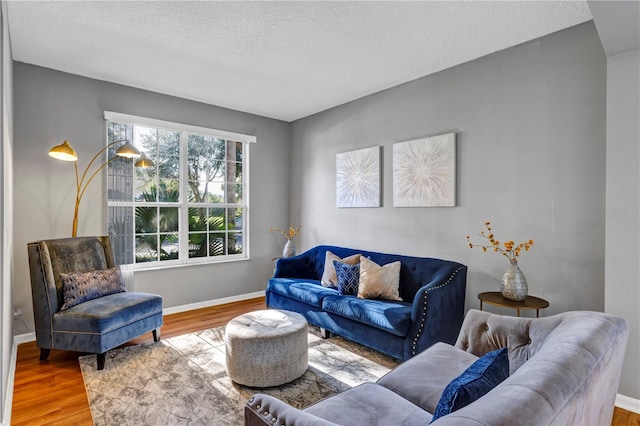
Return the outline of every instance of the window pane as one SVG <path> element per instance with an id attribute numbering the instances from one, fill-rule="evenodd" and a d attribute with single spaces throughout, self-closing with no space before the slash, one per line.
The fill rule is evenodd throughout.
<path id="1" fill-rule="evenodd" d="M 209 230 L 225 230 L 225 209 L 221 208 L 214 208 L 209 210 L 209 216 L 208 220 Z"/>
<path id="2" fill-rule="evenodd" d="M 203 231 L 207 230 L 207 208 L 195 208 L 191 207 L 189 210 L 189 231 Z"/>
<path id="3" fill-rule="evenodd" d="M 158 192 L 156 189 L 156 184 L 154 179 L 148 177 L 150 172 L 148 169 L 144 169 L 141 172 L 140 169 L 136 169 L 136 177 L 134 185 L 133 193 L 133 197 L 134 201 L 152 203 L 158 201 Z"/>
<path id="4" fill-rule="evenodd" d="M 229 171 L 230 169 L 229 175 L 227 180 L 228 182 L 232 182 L 241 183 L 242 181 L 242 163 L 229 163 Z"/>
<path id="5" fill-rule="evenodd" d="M 224 162 L 225 148 L 224 141 L 215 137 L 190 134 L 188 136 L 188 143 L 187 176 L 190 182 L 189 186 L 190 190 L 189 196 L 192 202 L 207 202 L 210 197 L 208 189 L 209 183 L 215 181 L 224 175 Z"/>
<path id="6" fill-rule="evenodd" d="M 160 234 L 160 261 L 178 259 L 179 257 L 179 238 L 177 234 Z"/>
<path id="7" fill-rule="evenodd" d="M 159 212 L 158 224 L 159 232 L 169 232 L 171 233 L 178 232 L 179 219 L 178 208 L 176 207 L 160 207 Z"/>
<path id="8" fill-rule="evenodd" d="M 114 253 L 116 257 L 116 264 L 120 265 L 133 263 L 133 247 L 134 215 L 134 211 L 132 207 L 108 206 L 108 212 L 109 220 L 108 229 Z"/>
<path id="9" fill-rule="evenodd" d="M 242 188 L 243 190 L 242 184 L 235 184 L 229 183 L 227 187 L 230 191 L 227 195 L 227 202 L 230 204 L 237 204 L 242 203 Z"/>
<path id="10" fill-rule="evenodd" d="M 224 200 L 224 194 L 223 190 L 224 186 L 221 180 L 212 182 L 204 181 L 189 181 L 189 203 L 222 203 Z"/>
<path id="11" fill-rule="evenodd" d="M 226 246 L 225 233 L 209 233 L 209 256 L 222 256 L 226 254 Z"/>
<path id="12" fill-rule="evenodd" d="M 135 233 L 157 233 L 157 216 L 158 214 L 157 207 L 135 207 Z"/>
<path id="13" fill-rule="evenodd" d="M 149 262 L 158 260 L 158 252 L 157 235 L 150 235 L 144 236 L 136 236 L 136 247 L 135 254 L 136 263 Z"/>
<path id="14" fill-rule="evenodd" d="M 189 258 L 203 257 L 207 256 L 207 233 L 189 233 Z"/>
<path id="15" fill-rule="evenodd" d="M 157 196 L 159 202 L 173 202 L 178 203 L 180 200 L 180 185 L 179 180 L 160 179 L 158 185 L 158 192 Z"/>
<path id="16" fill-rule="evenodd" d="M 228 240 L 229 254 L 239 254 L 243 253 L 243 249 L 242 234 L 241 232 L 233 232 L 228 234 Z"/>
<path id="17" fill-rule="evenodd" d="M 242 213 L 244 209 L 241 208 L 229 209 L 229 224 L 230 222 L 229 230 L 242 230 L 243 226 L 243 217 Z"/>
<path id="18" fill-rule="evenodd" d="M 235 147 L 235 161 L 242 163 L 243 161 L 243 146 L 242 142 L 230 142 L 232 141 L 228 142 L 233 146 Z"/>

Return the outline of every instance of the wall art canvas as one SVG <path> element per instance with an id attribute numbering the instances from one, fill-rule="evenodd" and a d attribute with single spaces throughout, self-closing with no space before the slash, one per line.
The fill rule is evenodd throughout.
<path id="1" fill-rule="evenodd" d="M 360 207 L 380 207 L 381 203 L 380 188 L 381 173 L 380 160 L 381 147 L 374 147 L 336 154 L 336 193 L 337 207 L 341 208 Z"/>
<path id="2" fill-rule="evenodd" d="M 394 207 L 420 207 L 455 206 L 456 200 L 456 183 L 455 132 L 437 136 L 393 144 L 393 199 Z"/>

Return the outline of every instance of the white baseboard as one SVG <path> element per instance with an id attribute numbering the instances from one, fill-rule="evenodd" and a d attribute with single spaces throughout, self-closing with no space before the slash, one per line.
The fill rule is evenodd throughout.
<path id="1" fill-rule="evenodd" d="M 179 306 L 163 309 L 163 315 L 167 315 L 189 311 L 204 308 L 251 299 L 265 296 L 265 291 L 259 291 L 257 292 L 249 293 L 240 295 L 217 299 Z"/>
<path id="2" fill-rule="evenodd" d="M 36 337 L 35 332 L 29 332 L 31 333 L 26 333 L 14 336 L 14 344 L 16 347 L 20 344 L 35 341 Z"/>
<path id="3" fill-rule="evenodd" d="M 616 399 L 615 405 L 619 408 L 625 409 L 625 410 L 633 412 L 640 415 L 640 400 L 625 396 L 626 395 L 617 394 Z"/>

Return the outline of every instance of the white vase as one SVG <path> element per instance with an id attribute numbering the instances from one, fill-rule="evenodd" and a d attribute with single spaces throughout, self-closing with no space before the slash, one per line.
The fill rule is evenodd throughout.
<path id="1" fill-rule="evenodd" d="M 291 257 L 296 255 L 296 249 L 294 244 L 292 240 L 288 239 L 285 245 L 283 250 L 282 257 Z"/>
<path id="2" fill-rule="evenodd" d="M 515 301 L 524 301 L 528 294 L 528 288 L 526 279 L 519 267 L 517 261 L 512 261 L 508 270 L 503 275 L 500 288 L 502 295 L 506 298 Z"/>

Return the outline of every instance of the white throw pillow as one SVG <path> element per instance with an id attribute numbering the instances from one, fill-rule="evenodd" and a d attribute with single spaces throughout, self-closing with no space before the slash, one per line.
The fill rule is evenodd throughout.
<path id="1" fill-rule="evenodd" d="M 338 284 L 337 274 L 334 266 L 333 261 L 338 261 L 349 265 L 353 265 L 358 264 L 360 260 L 361 254 L 355 254 L 341 259 L 336 255 L 330 251 L 326 251 L 323 275 L 321 279 L 321 284 L 326 287 L 337 288 Z"/>
<path id="2" fill-rule="evenodd" d="M 399 295 L 399 281 L 401 262 L 397 261 L 381 266 L 369 259 L 362 256 L 360 259 L 360 278 L 357 297 L 370 299 L 375 298 L 402 301 Z"/>

